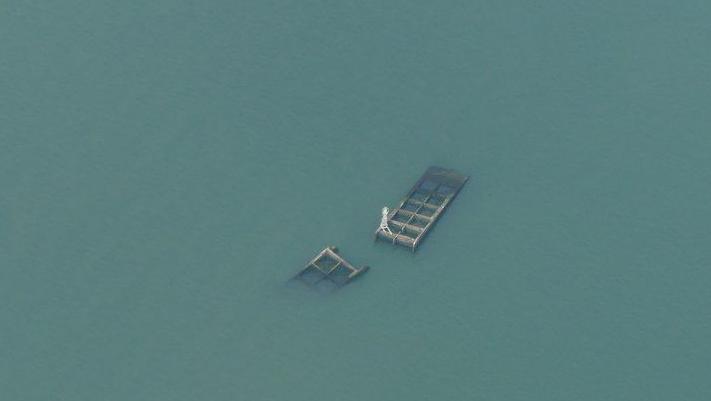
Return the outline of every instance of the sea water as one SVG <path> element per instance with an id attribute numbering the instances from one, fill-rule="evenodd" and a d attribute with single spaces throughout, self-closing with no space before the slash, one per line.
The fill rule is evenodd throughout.
<path id="1" fill-rule="evenodd" d="M 445 1 L 335 2 L 313 1 L 66 1 L 50 3 L 9 0 L 0 9 L 0 400 L 211 400 L 508 400 L 707 400 L 711 398 L 710 242 L 711 106 L 711 3 L 700 1 Z M 472 177 L 415 254 L 372 238 L 383 206 L 394 207 L 428 165 L 442 165 Z M 335 245 L 352 264 L 372 266 L 361 279 L 328 296 L 284 283 L 327 245 Z"/>

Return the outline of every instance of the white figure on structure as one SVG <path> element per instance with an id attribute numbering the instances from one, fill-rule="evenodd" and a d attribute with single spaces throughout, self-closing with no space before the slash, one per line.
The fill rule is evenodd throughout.
<path id="1" fill-rule="evenodd" d="M 388 225 L 388 217 L 389 211 L 388 207 L 383 207 L 382 212 L 382 216 L 379 229 L 380 230 L 384 232 L 388 233 L 392 235 L 393 234 L 391 230 Z"/>

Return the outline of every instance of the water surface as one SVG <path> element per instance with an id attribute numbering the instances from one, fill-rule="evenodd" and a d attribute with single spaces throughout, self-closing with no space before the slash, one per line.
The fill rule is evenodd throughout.
<path id="1" fill-rule="evenodd" d="M 291 400 L 709 400 L 711 396 L 710 249 L 711 107 L 711 4 L 703 1 L 427 2 L 219 1 L 206 4 L 190 1 L 67 1 L 51 3 L 9 0 L 0 14 L 0 400 Z M 430 164 L 444 165 L 471 175 L 470 181 L 416 254 L 371 241 L 383 205 L 393 206 Z M 329 297 L 284 287 L 285 281 L 325 245 L 336 245 L 353 264 L 372 266 L 363 279 Z"/>

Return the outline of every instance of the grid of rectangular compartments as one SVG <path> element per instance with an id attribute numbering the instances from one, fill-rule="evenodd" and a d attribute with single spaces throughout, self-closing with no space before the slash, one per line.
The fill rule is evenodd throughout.
<path id="1" fill-rule="evenodd" d="M 395 244 L 409 247 L 414 251 L 422 239 L 469 178 L 452 170 L 433 166 L 424 173 L 403 199 L 397 208 L 391 210 L 388 216 L 388 224 L 392 232 L 392 234 L 378 229 L 376 233 L 376 238 L 384 238 Z"/>
<path id="2" fill-rule="evenodd" d="M 338 288 L 348 283 L 361 274 L 368 270 L 367 266 L 361 268 L 357 268 L 338 255 L 336 247 L 327 247 L 308 263 L 294 278 L 310 286 L 333 289 Z"/>

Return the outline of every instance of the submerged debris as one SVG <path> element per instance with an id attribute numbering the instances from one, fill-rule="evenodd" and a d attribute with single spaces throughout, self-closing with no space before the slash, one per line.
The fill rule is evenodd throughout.
<path id="1" fill-rule="evenodd" d="M 341 287 L 367 271 L 370 267 L 366 266 L 360 268 L 356 268 L 339 255 L 336 247 L 327 247 L 308 263 L 304 269 L 294 276 L 292 280 L 298 280 L 312 287 L 324 288 L 333 290 Z"/>

